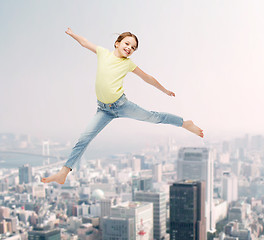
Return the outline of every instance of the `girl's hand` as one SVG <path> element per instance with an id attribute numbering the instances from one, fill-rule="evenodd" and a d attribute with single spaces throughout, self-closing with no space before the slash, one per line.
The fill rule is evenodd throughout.
<path id="1" fill-rule="evenodd" d="M 67 31 L 64 32 L 67 33 L 69 35 L 71 35 L 73 33 L 70 27 L 69 29 L 68 27 Z"/>
<path id="2" fill-rule="evenodd" d="M 175 93 L 171 91 L 167 90 L 166 93 L 167 95 L 175 97 Z"/>

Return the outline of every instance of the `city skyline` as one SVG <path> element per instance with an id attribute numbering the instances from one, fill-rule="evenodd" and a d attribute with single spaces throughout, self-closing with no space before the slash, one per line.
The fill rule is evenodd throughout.
<path id="1" fill-rule="evenodd" d="M 65 239 L 70 236 L 86 240 L 85 236 L 89 233 L 90 239 L 99 240 L 120 236 L 130 239 L 168 239 L 179 234 L 189 239 L 205 239 L 205 218 L 207 210 L 212 210 L 213 221 L 217 225 L 207 233 L 207 240 L 225 240 L 242 236 L 247 240 L 253 239 L 263 240 L 263 212 L 264 206 L 263 201 L 264 185 L 263 178 L 264 171 L 263 156 L 264 136 L 257 135 L 252 137 L 246 136 L 212 145 L 212 155 L 214 159 L 213 170 L 201 163 L 210 159 L 209 149 L 204 147 L 200 148 L 181 147 L 173 141 L 169 141 L 165 144 L 155 145 L 139 153 L 134 152 L 85 161 L 80 165 L 73 169 L 63 185 L 55 183 L 44 184 L 40 182 L 40 178 L 53 174 L 59 170 L 64 162 L 59 161 L 59 155 L 56 164 L 45 160 L 41 166 L 34 167 L 29 164 L 11 169 L 0 168 L 0 236 L 7 240 L 10 235 L 19 240 L 25 240 L 34 236 L 43 236 L 47 234 L 54 234 L 60 239 Z M 10 136 L 4 140 L 0 141 L 1 150 L 9 152 L 20 150 L 11 146 L 22 146 L 21 153 L 33 151 L 39 149 L 47 160 L 46 152 L 43 147 L 47 147 L 47 152 L 60 154 L 67 146 L 61 142 L 49 147 L 49 142 L 43 142 L 43 146 L 34 141 L 25 148 L 30 137 L 22 136 L 18 139 Z M 213 186 L 212 208 L 206 203 L 207 193 L 206 186 L 199 188 L 200 180 L 205 179 L 204 175 L 210 176 L 210 186 Z M 174 192 L 170 190 L 179 183 L 191 187 Z"/>
<path id="2" fill-rule="evenodd" d="M 0 46 L 1 53 L 0 62 L 1 69 L 0 74 L 1 81 L 0 98 L 1 103 L 0 114 L 0 132 L 27 133 L 45 138 L 65 139 L 73 141 L 79 137 L 96 110 L 96 98 L 94 88 L 96 68 L 96 57 L 67 36 L 64 32 L 70 26 L 74 32 L 83 36 L 95 43 L 111 50 L 118 33 L 129 30 L 139 37 L 139 48 L 131 58 L 142 69 L 155 77 L 167 88 L 175 92 L 177 97 L 171 98 L 145 83 L 133 74 L 128 74 L 124 83 L 127 97 L 146 109 L 170 112 L 192 120 L 205 131 L 205 140 L 219 137 L 232 136 L 239 134 L 264 134 L 263 121 L 263 114 L 259 112 L 258 106 L 264 105 L 262 94 L 264 73 L 262 69 L 263 55 L 263 35 L 260 30 L 264 22 L 262 15 L 264 5 L 262 1 L 249 2 L 245 1 L 222 1 L 218 3 L 204 0 L 197 2 L 152 1 L 151 5 L 146 1 L 136 1 L 132 4 L 121 1 L 82 2 L 77 5 L 69 1 L 59 1 L 55 3 L 48 1 L 37 3 L 26 1 L 16 3 L 0 1 L 0 19 L 3 24 Z M 117 145 L 124 142 L 135 143 L 139 141 L 146 142 L 161 136 L 188 138 L 195 142 L 196 138 L 183 130 L 170 126 L 159 126 L 126 119 L 113 121 L 98 137 L 97 144 L 111 143 Z M 123 14 L 129 10 L 130 14 L 128 19 Z M 148 18 L 155 28 L 150 28 Z M 113 141 L 113 132 L 117 138 Z M 144 11 L 150 7 L 151 11 Z"/>

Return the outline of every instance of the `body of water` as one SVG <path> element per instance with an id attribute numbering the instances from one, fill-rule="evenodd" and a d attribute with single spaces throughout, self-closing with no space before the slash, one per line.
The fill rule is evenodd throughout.
<path id="1" fill-rule="evenodd" d="M 8 152 L 1 152 L 0 150 L 0 164 L 1 168 L 18 168 L 25 164 L 29 164 L 34 167 L 38 166 L 42 166 L 47 158 L 43 156 L 39 155 L 40 156 L 34 155 L 20 153 Z M 136 152 L 141 150 L 141 146 L 137 146 L 131 147 L 132 146 L 124 147 L 120 148 L 120 145 L 119 148 L 102 148 L 88 149 L 84 154 L 84 158 L 88 160 L 99 158 L 105 158 L 105 157 L 117 154 L 129 152 Z M 67 150 L 61 151 L 58 157 L 58 152 L 57 154 L 53 154 L 51 151 L 50 155 L 52 156 L 56 155 L 57 157 L 58 158 L 50 158 L 50 163 L 54 163 L 61 160 L 65 159 L 65 163 L 71 151 L 71 149 Z"/>

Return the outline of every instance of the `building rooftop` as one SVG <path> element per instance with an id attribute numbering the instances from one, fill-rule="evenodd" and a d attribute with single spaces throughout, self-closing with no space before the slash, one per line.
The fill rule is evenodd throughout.
<path id="1" fill-rule="evenodd" d="M 114 208 L 120 208 L 129 209 L 133 209 L 134 207 L 134 209 L 144 206 L 151 204 L 147 202 L 125 202 L 123 203 L 122 203 L 118 205 L 111 207 Z"/>

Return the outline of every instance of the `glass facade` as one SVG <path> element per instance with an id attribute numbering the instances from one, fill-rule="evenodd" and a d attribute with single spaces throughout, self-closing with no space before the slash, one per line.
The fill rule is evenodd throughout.
<path id="1" fill-rule="evenodd" d="M 173 184 L 170 188 L 170 240 L 177 240 L 179 239 L 184 240 L 206 240 L 206 226 L 204 210 L 205 204 L 205 183 L 203 182 L 182 181 Z"/>

